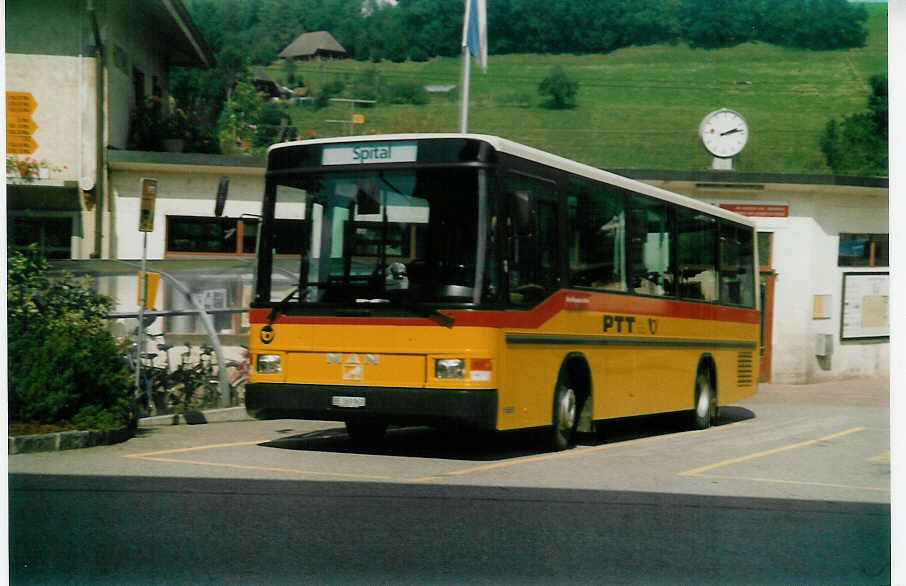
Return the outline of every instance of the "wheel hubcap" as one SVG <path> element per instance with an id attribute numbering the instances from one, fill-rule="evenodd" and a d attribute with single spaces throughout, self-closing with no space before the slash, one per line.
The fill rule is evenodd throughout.
<path id="1" fill-rule="evenodd" d="M 699 394 L 696 410 L 699 417 L 702 418 L 708 417 L 710 412 L 711 394 L 711 390 L 709 385 L 706 383 L 702 385 Z"/>
<path id="2" fill-rule="evenodd" d="M 558 407 L 558 417 L 559 429 L 566 431 L 572 429 L 575 422 L 576 412 L 576 400 L 574 391 L 567 387 L 562 394 Z"/>

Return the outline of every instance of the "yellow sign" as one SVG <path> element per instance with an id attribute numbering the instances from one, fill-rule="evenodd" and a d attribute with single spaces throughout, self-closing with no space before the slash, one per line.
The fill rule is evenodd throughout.
<path id="1" fill-rule="evenodd" d="M 36 110 L 37 103 L 30 92 L 6 92 L 6 118 L 7 122 L 6 141 L 6 150 L 8 154 L 19 154 L 26 155 L 33 154 L 39 145 L 31 136 L 38 127 L 30 115 Z"/>
<path id="2" fill-rule="evenodd" d="M 154 309 L 160 278 L 160 274 L 153 272 L 146 272 L 146 290 L 144 307 L 147 309 Z M 139 285 L 137 295 L 137 304 L 141 306 L 142 300 L 142 273 L 138 272 L 138 281 Z"/>
<path id="3" fill-rule="evenodd" d="M 352 122 L 355 124 L 361 124 L 365 122 L 365 118 L 363 114 L 353 114 L 352 118 Z"/>
<path id="4" fill-rule="evenodd" d="M 157 179 L 142 178 L 140 182 L 141 188 L 141 198 L 139 224 L 139 232 L 151 232 L 154 228 L 154 219 L 155 203 L 157 187 Z"/>

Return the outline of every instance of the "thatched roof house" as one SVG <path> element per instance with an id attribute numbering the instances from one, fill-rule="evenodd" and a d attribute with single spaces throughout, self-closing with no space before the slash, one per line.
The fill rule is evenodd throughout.
<path id="1" fill-rule="evenodd" d="M 323 60 L 342 59 L 348 56 L 346 51 L 328 31 L 317 31 L 302 34 L 280 52 L 279 57 L 303 60 L 325 59 Z"/>

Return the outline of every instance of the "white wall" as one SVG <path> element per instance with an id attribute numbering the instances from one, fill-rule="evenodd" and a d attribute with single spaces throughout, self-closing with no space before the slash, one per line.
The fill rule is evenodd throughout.
<path id="1" fill-rule="evenodd" d="M 888 233 L 888 223 L 886 189 L 882 195 L 822 191 L 818 188 L 802 192 L 791 191 L 786 198 L 790 206 L 790 218 L 756 218 L 759 232 L 773 232 L 773 267 L 777 274 L 774 305 L 772 381 L 779 383 L 802 383 L 858 377 L 889 376 L 889 341 L 882 340 L 841 341 L 843 272 L 887 272 L 888 267 L 838 267 L 839 233 Z M 830 295 L 830 319 L 813 319 L 814 295 Z M 819 357 L 815 354 L 819 334 L 830 334 L 833 345 L 829 357 Z M 770 195 L 776 201 L 777 193 Z"/>
<path id="2" fill-rule="evenodd" d="M 143 176 L 158 179 L 158 191 L 155 208 L 154 232 L 148 233 L 148 259 L 163 259 L 165 255 L 166 215 L 182 215 L 212 217 L 217 189 L 220 177 L 228 173 L 220 172 L 193 172 L 179 171 L 143 173 L 139 171 L 129 170 L 112 172 L 111 177 L 115 203 L 114 214 L 114 258 L 125 259 L 140 259 L 142 254 L 142 236 L 138 229 L 140 202 L 140 181 Z M 258 175 L 231 175 L 229 198 L 224 210 L 224 216 L 237 217 L 243 213 L 260 214 L 263 183 L 263 173 Z"/>
<path id="3" fill-rule="evenodd" d="M 95 131 L 96 109 L 96 68 L 94 58 L 42 55 L 8 54 L 6 56 L 6 92 L 30 92 L 38 105 L 31 116 L 38 127 L 32 135 L 38 146 L 31 158 L 38 160 L 44 160 L 61 170 L 50 173 L 52 180 L 76 180 L 84 176 L 94 177 L 96 166 L 96 140 Z"/>

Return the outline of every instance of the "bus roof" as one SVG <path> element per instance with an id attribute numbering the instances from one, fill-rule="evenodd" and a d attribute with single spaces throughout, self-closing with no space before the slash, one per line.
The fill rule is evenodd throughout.
<path id="1" fill-rule="evenodd" d="M 713 205 L 604 170 L 535 148 L 493 135 L 452 133 L 408 133 L 401 134 L 367 135 L 325 138 L 275 144 L 268 148 L 268 155 L 273 150 L 291 147 L 324 144 L 373 142 L 405 140 L 468 139 L 483 141 L 492 146 L 495 150 L 574 174 L 605 182 L 619 187 L 731 220 L 754 228 L 754 221 L 749 218 Z"/>

